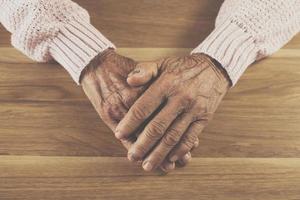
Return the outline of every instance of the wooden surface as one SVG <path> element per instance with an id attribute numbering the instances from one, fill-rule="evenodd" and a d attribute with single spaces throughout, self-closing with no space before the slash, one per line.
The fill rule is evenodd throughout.
<path id="1" fill-rule="evenodd" d="M 125 158 L 89 157 L 28 157 L 2 156 L 0 159 L 0 199 L 13 200 L 20 199 L 24 200 L 41 199 L 48 199 L 55 200 L 59 199 L 68 200 L 97 199 L 116 199 L 120 200 L 129 199 L 145 200 L 162 199 L 188 199 L 197 200 L 201 199 L 226 200 L 239 200 L 243 199 L 268 200 L 284 200 L 289 199 L 298 200 L 300 196 L 300 159 L 280 158 L 282 159 L 220 158 L 197 158 L 185 169 L 178 169 L 173 173 L 166 176 L 162 176 L 158 174 L 148 174 L 143 172 L 140 168 L 129 163 Z"/>
<path id="2" fill-rule="evenodd" d="M 287 45 L 271 57 L 253 65 L 249 68 L 236 87 L 231 90 L 222 103 L 214 119 L 200 137 L 200 147 L 193 152 L 194 161 L 187 167 L 176 171 L 166 176 L 162 176 L 158 173 L 143 173 L 139 167 L 129 163 L 124 157 L 126 153 L 111 132 L 99 118 L 80 88 L 76 86 L 65 71 L 57 63 L 39 64 L 28 59 L 9 45 L 8 33 L 0 28 L 0 200 L 31 199 L 51 199 L 55 200 L 82 199 L 138 199 L 209 199 L 220 200 L 250 199 L 275 200 L 300 200 L 300 38 L 299 34 Z M 120 47 L 118 51 L 122 54 L 140 60 L 149 60 L 170 55 L 185 55 L 203 39 L 213 27 L 213 22 L 222 1 L 218 0 L 168 0 L 153 1 L 131 0 L 126 1 L 116 0 L 79 0 L 78 2 L 90 11 L 94 24 Z"/>

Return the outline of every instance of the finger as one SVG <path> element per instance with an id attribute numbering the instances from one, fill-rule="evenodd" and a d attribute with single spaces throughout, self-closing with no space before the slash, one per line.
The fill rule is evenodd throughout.
<path id="1" fill-rule="evenodd" d="M 178 101 L 172 100 L 174 101 L 168 101 L 164 108 L 151 120 L 139 136 L 134 144 L 130 149 L 128 153 L 128 156 L 133 160 L 142 160 L 150 151 L 155 145 L 163 136 L 166 132 L 169 127 L 172 123 L 182 111 L 183 107 L 181 109 L 180 104 L 182 104 Z"/>
<path id="2" fill-rule="evenodd" d="M 184 167 L 185 166 L 191 161 L 192 157 L 190 152 L 188 152 L 188 153 L 184 155 L 181 159 L 176 162 L 176 165 L 177 163 L 180 167 Z"/>
<path id="3" fill-rule="evenodd" d="M 113 96 L 110 98 L 114 98 L 112 101 L 108 99 L 106 103 L 103 103 L 98 100 L 101 99 L 99 95 L 99 91 L 94 86 L 93 90 L 87 90 L 87 94 L 91 94 L 90 91 L 92 91 L 92 95 L 89 96 L 90 99 L 92 104 L 99 115 L 109 128 L 114 131 L 116 127 L 120 121 L 125 115 L 128 111 L 128 110 L 124 105 L 120 99 Z M 134 140 L 134 138 L 128 138 L 130 139 L 125 139 L 121 141 L 122 145 L 128 150 L 132 145 Z M 111 104 L 108 102 L 114 102 L 114 104 Z"/>
<path id="4" fill-rule="evenodd" d="M 157 109 L 164 101 L 165 100 L 163 90 L 162 92 L 162 87 L 158 86 L 154 83 L 145 92 L 133 105 L 125 116 L 120 122 L 116 128 L 115 136 L 119 139 L 122 139 L 128 137 L 136 131 Z"/>
<path id="5" fill-rule="evenodd" d="M 191 154 L 190 152 L 176 162 L 176 165 L 175 162 L 171 162 L 167 160 L 163 160 L 165 161 L 161 164 L 160 168 L 163 172 L 168 173 L 175 169 L 175 166 L 178 165 L 179 167 L 183 167 L 187 165 L 191 160 Z"/>
<path id="6" fill-rule="evenodd" d="M 103 101 L 103 97 L 101 95 L 101 90 L 99 86 L 99 83 L 95 80 L 94 80 L 88 84 L 82 84 L 83 86 L 84 91 L 90 100 L 93 106 L 99 115 L 109 128 L 114 131 L 120 121 L 125 115 L 128 111 L 121 99 L 113 95 L 107 99 L 104 103 Z M 130 139 L 125 139 L 121 141 L 122 145 L 128 150 L 132 145 L 135 138 L 128 138 Z M 115 102 L 113 104 L 109 103 L 111 102 Z M 129 99 L 131 98 L 127 98 L 125 99 Z"/>
<path id="7" fill-rule="evenodd" d="M 188 157 L 188 155 L 187 154 L 190 154 L 192 150 L 198 147 L 199 145 L 199 140 L 197 137 L 197 139 L 194 144 L 194 145 L 191 150 L 191 151 L 184 155 L 184 156 L 178 159 L 177 164 L 178 162 L 180 166 L 184 166 L 188 164 L 191 159 L 187 159 Z M 167 160 L 169 160 L 168 158 Z"/>
<path id="8" fill-rule="evenodd" d="M 197 136 L 197 140 L 196 140 L 192 149 L 192 150 L 196 148 L 198 148 L 199 144 L 199 138 Z"/>
<path id="9" fill-rule="evenodd" d="M 134 140 L 132 139 L 125 139 L 120 141 L 124 147 L 128 150 L 130 149 L 134 142 Z"/>
<path id="10" fill-rule="evenodd" d="M 110 129 L 114 131 L 120 120 L 124 117 L 128 110 L 118 98 L 114 99 L 115 104 L 110 104 L 108 103 L 104 104 L 99 101 L 99 95 L 97 90 L 94 90 L 94 94 L 89 96 L 90 99 L 92 104 L 99 115 L 105 123 Z M 128 150 L 132 145 L 134 140 L 130 138 L 129 139 L 125 139 L 121 141 L 122 145 Z M 86 93 L 89 94 L 91 93 Z"/>
<path id="11" fill-rule="evenodd" d="M 127 151 L 131 148 L 134 143 L 134 141 L 137 139 L 133 137 L 129 139 L 126 139 L 120 140 L 122 144 L 126 149 Z M 131 161 L 136 163 L 141 164 L 141 162 L 139 161 L 131 160 Z"/>
<path id="12" fill-rule="evenodd" d="M 114 104 L 107 104 L 103 107 L 103 111 L 96 109 L 99 114 L 104 122 L 109 126 L 112 131 L 114 131 L 116 127 L 123 117 L 124 117 L 128 110 L 127 109 L 118 98 L 114 100 L 118 103 Z"/>
<path id="13" fill-rule="evenodd" d="M 107 105 L 105 108 L 105 113 L 101 112 L 103 116 L 101 117 L 110 128 L 111 130 L 115 130 L 116 127 L 120 120 L 124 117 L 128 110 L 124 107 L 120 100 L 119 101 L 118 105 Z M 135 135 L 134 137 L 133 135 L 132 137 L 121 140 L 122 145 L 124 146 L 127 151 L 130 149 L 133 143 L 136 139 Z M 100 112 L 99 113 L 100 115 Z"/>
<path id="14" fill-rule="evenodd" d="M 160 168 L 163 172 L 167 173 L 175 169 L 175 163 L 174 162 L 170 162 L 167 160 L 166 160 L 161 164 Z"/>
<path id="15" fill-rule="evenodd" d="M 175 163 L 173 162 L 171 162 L 167 159 L 165 159 L 162 164 L 161 163 L 160 169 L 166 173 L 167 173 L 175 169 Z M 186 155 L 179 159 L 177 162 L 180 166 L 186 166 L 189 162 L 192 159 L 188 159 L 188 155 L 186 153 Z M 198 139 L 195 143 L 193 148 L 191 149 L 197 148 L 199 144 L 199 140 Z M 190 152 L 187 153 L 190 154 Z"/>
<path id="16" fill-rule="evenodd" d="M 192 120 L 191 116 L 188 114 L 183 114 L 174 121 L 174 122 L 164 135 L 157 145 L 147 157 L 144 161 L 143 163 L 143 167 L 145 171 L 150 171 L 158 167 L 167 157 L 169 153 L 176 145 L 180 140 L 182 136 L 188 128 Z"/>
<path id="17" fill-rule="evenodd" d="M 157 76 L 158 72 L 158 67 L 159 69 L 158 63 L 154 62 L 140 62 L 136 67 L 128 76 L 127 79 L 127 83 L 131 86 L 135 87 L 144 85 L 150 81 Z"/>
<path id="18" fill-rule="evenodd" d="M 202 132 L 207 123 L 206 119 L 205 121 L 198 121 L 191 124 L 191 125 L 183 136 L 180 142 L 170 153 L 169 155 L 169 159 L 171 162 L 175 162 L 176 161 L 192 150 L 193 147 L 198 140 L 198 135 Z"/>

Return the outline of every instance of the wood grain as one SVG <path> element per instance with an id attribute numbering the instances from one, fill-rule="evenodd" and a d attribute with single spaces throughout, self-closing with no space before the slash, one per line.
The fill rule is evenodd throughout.
<path id="1" fill-rule="evenodd" d="M 128 162 L 124 157 L 126 152 L 96 113 L 80 88 L 75 85 L 65 70 L 54 62 L 46 64 L 36 63 L 10 47 L 9 34 L 0 25 L 0 200 L 103 200 L 158 200 L 162 199 L 179 200 L 183 199 L 202 200 L 300 200 L 300 194 L 300 35 L 296 36 L 290 43 L 271 57 L 255 64 L 248 69 L 235 88 L 231 89 L 218 110 L 214 119 L 200 136 L 200 147 L 193 152 L 193 160 L 187 168 L 180 168 L 165 176 L 158 172 L 146 173 L 138 166 Z M 213 28 L 214 20 L 223 0 L 154 0 L 150 1 L 140 0 L 74 0 L 89 11 L 94 25 L 99 29 L 119 47 L 118 52 L 138 60 L 151 60 L 172 55 L 185 55 L 205 38 Z"/>
<path id="2" fill-rule="evenodd" d="M 186 48 L 192 48 L 197 46 L 210 32 L 213 28 L 215 19 L 223 0 L 160 0 L 153 0 L 149 1 L 141 0 L 128 0 L 124 1 L 118 0 L 74 0 L 89 11 L 93 25 L 101 31 L 106 36 L 111 40 L 119 47 L 163 47 Z M 9 34 L 0 27 L 0 46 L 10 46 Z M 288 48 L 300 48 L 300 34 L 294 40 L 287 45 Z"/>
<path id="3" fill-rule="evenodd" d="M 179 200 L 187 198 L 193 200 L 222 200 L 227 199 L 234 200 L 247 199 L 264 200 L 268 199 L 277 200 L 293 200 L 300 199 L 300 159 L 268 159 L 218 158 L 214 159 L 208 158 L 196 158 L 186 169 L 179 169 L 166 176 L 162 176 L 157 173 L 143 173 L 140 168 L 128 162 L 125 158 L 88 157 L 28 157 L 2 156 L 0 159 L 0 200 L 13 200 L 20 199 L 24 200 L 35 199 L 55 200 L 110 199 L 118 199 L 145 200 L 162 199 Z"/>
<path id="4" fill-rule="evenodd" d="M 0 47 L 0 155 L 41 155 L 82 156 L 124 156 L 126 152 L 116 140 L 111 132 L 99 118 L 79 87 L 74 84 L 67 73 L 57 64 L 40 64 L 34 63 L 13 49 Z M 262 61 L 249 68 L 236 87 L 231 90 L 222 103 L 214 119 L 200 137 L 200 147 L 192 154 L 197 157 L 299 157 L 300 153 L 300 85 L 299 50 L 280 50 L 271 58 Z M 119 53 L 141 60 L 147 60 L 169 55 L 184 55 L 191 49 L 145 49 L 119 49 Z"/>

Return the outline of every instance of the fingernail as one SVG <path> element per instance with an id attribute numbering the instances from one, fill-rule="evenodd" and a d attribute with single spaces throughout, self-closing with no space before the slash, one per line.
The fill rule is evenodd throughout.
<path id="1" fill-rule="evenodd" d="M 128 156 L 127 156 L 130 161 L 134 162 L 138 161 L 138 160 L 134 154 L 135 153 L 128 153 Z"/>
<path id="2" fill-rule="evenodd" d="M 166 165 L 166 169 L 169 170 L 173 170 L 175 167 L 175 163 L 174 162 L 170 162 L 172 163 L 169 163 Z"/>
<path id="3" fill-rule="evenodd" d="M 118 139 L 122 139 L 122 137 L 121 132 L 117 130 L 115 133 L 115 137 Z"/>
<path id="4" fill-rule="evenodd" d="M 151 171 L 153 168 L 152 164 L 150 162 L 146 161 L 143 165 L 143 169 L 146 171 Z"/>
<path id="5" fill-rule="evenodd" d="M 138 73 L 140 73 L 140 69 L 135 69 L 135 70 L 130 73 L 129 73 L 128 77 L 129 77 Z"/>
<path id="6" fill-rule="evenodd" d="M 178 159 L 178 157 L 179 156 L 175 155 L 171 157 L 170 160 L 172 162 L 176 162 Z"/>
<path id="7" fill-rule="evenodd" d="M 132 153 L 128 153 L 127 157 L 129 158 L 127 159 L 133 162 L 135 161 L 134 158 L 133 154 Z"/>
<path id="8" fill-rule="evenodd" d="M 191 153 L 190 152 L 186 154 L 185 153 L 184 159 L 189 160 L 191 159 Z"/>

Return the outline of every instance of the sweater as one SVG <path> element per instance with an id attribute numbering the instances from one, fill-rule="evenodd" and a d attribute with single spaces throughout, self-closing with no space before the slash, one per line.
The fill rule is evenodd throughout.
<path id="1" fill-rule="evenodd" d="M 53 59 L 62 65 L 68 72 L 76 83 L 79 84 L 80 75 L 83 70 L 95 56 L 109 48 L 116 48 L 115 45 L 90 23 L 90 18 L 88 12 L 77 4 L 69 0 L 0 0 L 0 21 L 3 25 L 11 34 L 11 41 L 13 46 L 34 60 L 40 62 L 47 62 Z M 300 31 L 300 0 L 225 0 L 216 19 L 215 28 L 208 37 L 190 53 L 205 53 L 220 63 L 227 73 L 234 86 L 238 80 L 247 68 L 252 63 L 274 53 L 289 41 L 294 36 Z"/>

